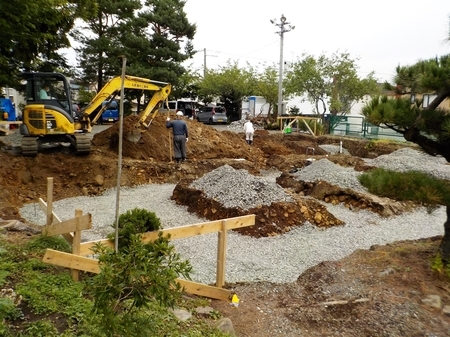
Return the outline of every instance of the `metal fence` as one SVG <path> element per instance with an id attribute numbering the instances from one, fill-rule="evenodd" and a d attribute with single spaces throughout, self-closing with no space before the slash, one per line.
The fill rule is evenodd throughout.
<path id="1" fill-rule="evenodd" d="M 353 136 L 361 137 L 371 139 L 390 139 L 400 141 L 405 141 L 403 135 L 388 128 L 384 128 L 379 126 L 374 125 L 366 121 L 365 117 L 359 116 L 331 116 L 329 121 L 330 129 L 330 134 L 338 135 Z"/>

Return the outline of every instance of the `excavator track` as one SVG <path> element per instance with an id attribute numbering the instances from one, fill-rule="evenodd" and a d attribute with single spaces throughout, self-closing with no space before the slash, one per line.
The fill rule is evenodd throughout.
<path id="1" fill-rule="evenodd" d="M 38 152 L 38 145 L 37 138 L 35 137 L 24 137 L 26 136 L 22 137 L 22 154 L 25 156 L 36 156 Z"/>
<path id="2" fill-rule="evenodd" d="M 85 155 L 90 153 L 91 147 L 91 142 L 89 136 L 85 135 L 86 134 L 82 134 L 80 135 L 76 135 L 75 138 L 76 142 L 75 149 L 77 154 L 81 155 Z"/>

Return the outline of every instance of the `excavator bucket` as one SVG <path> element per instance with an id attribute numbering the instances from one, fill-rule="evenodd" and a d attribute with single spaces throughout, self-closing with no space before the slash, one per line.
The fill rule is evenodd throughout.
<path id="1" fill-rule="evenodd" d="M 134 130 L 131 131 L 126 134 L 126 139 L 134 143 L 138 143 L 141 138 L 142 133 L 146 131 L 146 129 L 148 129 L 152 123 L 154 119 L 153 116 L 147 125 L 143 122 L 141 122 L 141 124 L 136 125 Z M 143 131 L 142 127 L 146 127 L 145 128 Z"/>
<path id="2" fill-rule="evenodd" d="M 138 143 L 141 138 L 141 135 L 143 131 L 139 129 L 135 128 L 135 129 L 131 131 L 126 134 L 126 139 L 131 142 L 136 143 Z"/>

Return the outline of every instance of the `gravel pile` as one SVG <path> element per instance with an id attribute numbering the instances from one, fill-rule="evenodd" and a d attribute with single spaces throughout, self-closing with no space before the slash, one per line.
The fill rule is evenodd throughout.
<path id="1" fill-rule="evenodd" d="M 18 129 L 17 129 L 10 133 L 10 134 L 0 137 L 0 142 L 1 142 L 8 146 L 15 147 L 21 146 L 22 136 L 19 131 Z"/>
<path id="2" fill-rule="evenodd" d="M 401 240 L 425 238 L 444 234 L 443 224 L 446 220 L 445 207 L 440 207 L 429 215 L 424 207 L 400 216 L 384 218 L 367 211 L 354 212 L 340 205 L 324 204 L 328 210 L 338 218 L 345 222 L 345 225 L 324 230 L 307 223 L 283 235 L 257 239 L 230 232 L 227 239 L 226 283 L 265 281 L 279 283 L 294 282 L 303 271 L 323 261 L 340 259 L 350 254 L 357 249 L 367 249 L 376 244 L 381 245 Z M 122 188 L 120 192 L 120 213 L 137 207 L 147 209 L 156 213 L 164 228 L 200 223 L 206 220 L 188 212 L 186 206 L 177 205 L 171 198 L 175 184 L 153 184 L 131 188 Z M 53 202 L 55 212 L 63 221 L 72 218 L 76 209 L 82 209 L 84 213 L 92 213 L 94 229 L 82 232 L 82 241 L 88 241 L 102 239 L 109 233 L 114 231 L 112 227 L 115 217 L 116 190 L 109 190 L 104 195 L 95 197 L 76 197 Z M 208 284 L 215 283 L 217 251 L 217 233 L 171 241 L 183 258 L 190 260 L 193 267 L 192 280 Z M 320 160 L 306 167 L 299 173 L 310 179 L 320 176 L 327 180 L 334 179 L 341 183 L 354 184 L 350 169 L 331 164 L 327 161 Z M 429 165 L 433 158 L 425 157 L 420 152 L 410 152 L 408 157 L 409 165 L 416 167 L 428 166 L 447 175 L 449 166 L 446 164 Z M 28 204 L 20 210 L 21 216 L 34 223 L 42 225 L 46 223 L 44 215 L 37 204 Z M 377 165 L 399 165 L 388 155 L 377 160 Z M 203 185 L 203 190 L 210 190 L 214 184 L 221 184 L 220 179 L 208 181 L 195 182 Z M 234 198 L 242 193 L 231 192 L 229 188 L 218 197 L 226 198 L 231 193 Z M 268 180 L 273 181 L 274 174 L 270 171 Z M 225 172 L 229 168 L 222 168 Z"/>
<path id="3" fill-rule="evenodd" d="M 369 165 L 395 171 L 403 172 L 415 170 L 427 173 L 436 177 L 436 178 L 450 180 L 450 166 L 442 156 L 438 156 L 434 157 L 422 152 L 409 148 L 402 148 L 388 155 L 382 155 L 373 159 L 365 159 L 365 162 Z"/>
<path id="4" fill-rule="evenodd" d="M 359 183 L 358 176 L 362 173 L 356 171 L 350 167 L 343 167 L 330 161 L 330 160 L 324 158 L 317 161 L 313 161 L 310 165 L 304 167 L 303 169 L 292 174 L 295 180 L 310 182 L 320 181 L 318 180 L 326 181 L 334 185 L 363 192 L 367 192 L 366 188 Z"/>
<path id="5" fill-rule="evenodd" d="M 240 208 L 245 210 L 262 205 L 269 205 L 273 202 L 292 202 L 293 200 L 282 188 L 274 182 L 262 177 L 257 177 L 250 174 L 247 170 L 241 169 L 238 170 L 228 165 L 223 165 L 199 178 L 191 183 L 190 187 L 198 190 L 202 190 L 208 198 L 214 199 L 226 208 Z"/>

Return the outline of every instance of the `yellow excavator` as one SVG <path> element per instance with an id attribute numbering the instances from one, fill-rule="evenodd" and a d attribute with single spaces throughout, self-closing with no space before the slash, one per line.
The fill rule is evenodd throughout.
<path id="1" fill-rule="evenodd" d="M 26 104 L 22 112 L 22 123 L 19 128 L 22 136 L 22 154 L 28 156 L 36 156 L 42 144 L 47 143 L 70 143 L 77 154 L 90 154 L 90 138 L 88 134 L 103 112 L 107 107 L 107 103 L 102 106 L 102 102 L 111 100 L 121 93 L 122 77 L 117 77 L 112 79 L 100 90 L 87 106 L 77 113 L 73 109 L 70 85 L 65 76 L 58 73 L 38 72 L 34 73 L 23 73 L 23 77 L 26 82 Z M 151 92 L 152 96 L 143 110 L 139 114 L 139 120 L 134 132 L 127 137 L 132 141 L 136 142 L 140 139 L 140 134 L 148 128 L 156 115 L 160 106 L 167 100 L 171 90 L 171 84 L 132 76 L 125 76 L 124 83 L 124 88 Z M 151 114 L 150 122 L 146 121 Z"/>

